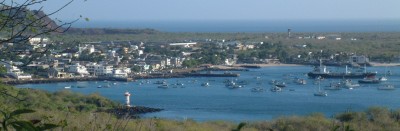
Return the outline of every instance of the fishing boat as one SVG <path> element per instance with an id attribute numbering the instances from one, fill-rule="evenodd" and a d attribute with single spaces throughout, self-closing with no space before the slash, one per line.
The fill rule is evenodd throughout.
<path id="1" fill-rule="evenodd" d="M 341 87 L 342 83 L 340 82 L 331 82 L 330 85 L 325 88 L 325 90 L 341 90 Z"/>
<path id="2" fill-rule="evenodd" d="M 381 83 L 381 81 L 377 79 L 376 79 L 373 77 L 367 77 L 363 79 L 358 81 L 358 83 L 363 84 L 377 84 Z"/>
<path id="3" fill-rule="evenodd" d="M 243 85 L 239 85 L 237 84 L 233 81 L 230 82 L 225 84 L 226 87 L 230 89 L 235 89 L 243 87 L 241 86 Z"/>
<path id="4" fill-rule="evenodd" d="M 305 79 L 301 79 L 297 78 L 299 79 L 295 79 L 295 83 L 297 83 L 299 85 L 303 85 L 307 84 L 306 80 Z"/>
<path id="5" fill-rule="evenodd" d="M 168 84 L 164 83 L 164 84 L 158 86 L 158 88 L 167 89 L 169 87 Z"/>
<path id="6" fill-rule="evenodd" d="M 383 76 L 379 78 L 379 81 L 383 82 L 389 80 L 384 76 Z"/>
<path id="7" fill-rule="evenodd" d="M 395 89 L 394 85 L 389 84 L 385 84 L 383 85 L 378 87 L 378 90 L 394 90 Z"/>
<path id="8" fill-rule="evenodd" d="M 286 83 L 281 81 L 273 80 L 271 80 L 270 83 L 271 85 L 280 87 L 281 88 L 286 87 Z"/>
<path id="9" fill-rule="evenodd" d="M 318 85 L 318 90 L 315 94 L 314 92 L 314 96 L 325 96 L 323 97 L 328 96 L 327 92 L 321 90 L 320 86 L 320 82 Z"/>
<path id="10" fill-rule="evenodd" d="M 202 83 L 201 86 L 207 87 L 211 85 L 207 82 L 204 83 Z"/>
<path id="11" fill-rule="evenodd" d="M 388 80 L 387 77 L 387 72 L 385 67 L 385 75 L 379 78 L 380 81 L 384 82 Z"/>
<path id="12" fill-rule="evenodd" d="M 164 80 L 162 81 L 157 81 L 153 84 L 165 84 L 167 82 Z"/>
<path id="13" fill-rule="evenodd" d="M 344 80 L 343 83 L 343 88 L 349 89 L 353 89 L 360 86 L 360 84 L 358 84 L 352 83 L 350 79 L 346 79 L 348 80 Z"/>
<path id="14" fill-rule="evenodd" d="M 282 90 L 283 89 L 277 86 L 272 86 L 272 89 L 271 87 L 270 91 L 275 92 L 281 92 Z"/>
<path id="15" fill-rule="evenodd" d="M 325 78 L 346 78 L 344 79 L 353 78 L 359 78 L 372 77 L 376 76 L 377 73 L 375 72 L 367 72 L 365 67 L 364 69 L 364 72 L 351 72 L 347 70 L 347 65 L 346 67 L 346 71 L 344 72 L 331 72 L 326 69 L 326 66 L 322 66 L 322 62 L 320 59 L 320 65 L 319 67 L 315 67 L 313 71 L 308 73 L 307 75 L 311 78 L 316 78 L 320 77 Z"/>
<path id="16" fill-rule="evenodd" d="M 286 83 L 284 82 L 279 82 L 275 83 L 275 87 L 276 86 L 281 88 L 286 87 Z"/>

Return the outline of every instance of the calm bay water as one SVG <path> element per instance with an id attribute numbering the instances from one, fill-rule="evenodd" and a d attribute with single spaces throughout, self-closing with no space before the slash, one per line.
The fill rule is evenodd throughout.
<path id="1" fill-rule="evenodd" d="M 185 88 L 172 88 L 164 89 L 158 88 L 154 82 L 164 80 L 164 79 L 149 79 L 150 83 L 139 84 L 142 80 L 135 82 L 111 82 L 111 88 L 97 88 L 97 86 L 108 84 L 105 82 L 71 82 L 65 83 L 33 84 L 17 85 L 17 87 L 24 88 L 32 88 L 46 90 L 51 92 L 63 90 L 65 86 L 82 86 L 87 88 L 72 88 L 68 90 L 85 94 L 98 93 L 110 99 L 123 103 L 124 99 L 123 92 L 128 91 L 132 94 L 131 99 L 131 104 L 136 105 L 160 108 L 164 109 L 164 111 L 146 114 L 142 117 L 157 117 L 180 120 L 188 118 L 200 121 L 216 120 L 243 121 L 248 121 L 267 120 L 286 115 L 305 115 L 317 112 L 324 113 L 328 118 L 335 114 L 349 110 L 356 111 L 362 111 L 372 106 L 378 106 L 387 107 L 391 109 L 396 109 L 400 108 L 400 67 L 372 67 L 367 70 L 378 72 L 378 76 L 382 76 L 385 71 L 390 70 L 393 74 L 386 83 L 394 84 L 397 89 L 390 91 L 385 91 L 377 90 L 378 85 L 362 85 L 358 88 L 352 90 L 344 89 L 336 91 L 328 91 L 328 97 L 317 97 L 312 94 L 318 89 L 318 85 L 313 84 L 313 80 L 309 79 L 304 75 L 313 68 L 306 66 L 297 66 L 295 67 L 269 67 L 242 72 L 235 72 L 242 74 L 237 78 L 213 78 L 209 77 L 195 78 L 179 78 L 165 79 L 169 84 L 173 84 L 178 82 L 183 83 Z M 236 89 L 227 89 L 223 81 L 227 79 L 235 79 L 248 81 L 250 83 L 242 88 Z M 269 80 L 279 80 L 286 81 L 287 87 L 281 92 L 270 92 Z M 292 82 L 291 77 L 297 77 L 307 79 L 307 85 L 298 85 Z M 250 89 L 259 86 L 265 88 L 266 92 L 251 92 Z M 340 80 L 334 79 L 324 80 L 320 87 L 323 88 L 331 82 Z M 200 85 L 205 82 L 209 82 L 211 86 L 205 87 Z M 338 70 L 342 71 L 345 69 L 334 67 L 332 71 Z M 291 89 L 295 91 L 288 91 Z"/>

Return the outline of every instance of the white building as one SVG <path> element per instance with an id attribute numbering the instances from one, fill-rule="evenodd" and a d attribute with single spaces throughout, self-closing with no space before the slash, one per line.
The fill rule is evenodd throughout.
<path id="1" fill-rule="evenodd" d="M 316 37 L 316 39 L 321 40 L 327 38 L 324 36 L 320 36 Z"/>
<path id="2" fill-rule="evenodd" d="M 95 48 L 94 45 L 91 45 L 90 49 L 89 47 L 89 52 L 90 54 L 95 52 Z"/>
<path id="3" fill-rule="evenodd" d="M 349 61 L 353 63 L 361 64 L 365 64 L 369 63 L 369 60 L 366 56 L 362 55 L 361 56 L 353 55 L 352 57 L 351 55 Z"/>
<path id="4" fill-rule="evenodd" d="M 86 65 L 87 70 L 91 75 L 96 76 L 111 76 L 113 72 L 113 67 L 111 66 L 107 66 L 100 64 L 94 63 L 90 63 Z"/>
<path id="5" fill-rule="evenodd" d="M 78 63 L 74 64 L 76 65 L 70 65 L 68 69 L 68 72 L 78 74 L 82 77 L 90 75 L 89 74 L 89 73 L 86 67 L 82 65 L 81 65 Z"/>
<path id="6" fill-rule="evenodd" d="M 114 69 L 113 72 L 113 77 L 124 78 L 128 77 L 128 73 L 129 75 L 131 73 L 131 69 L 129 68 L 123 67 L 125 68 Z"/>
<path id="7" fill-rule="evenodd" d="M 49 38 L 35 37 L 31 38 L 29 38 L 29 43 L 33 45 L 41 43 L 48 43 L 49 42 Z"/>
<path id="8" fill-rule="evenodd" d="M 15 62 L 11 61 L 6 62 L 3 60 L 0 61 L 0 66 L 2 66 L 6 67 L 7 74 L 19 80 L 22 79 L 31 79 L 32 77 L 32 75 L 28 74 L 25 73 L 18 68 L 18 67 L 12 65 L 18 65 L 23 63 L 19 62 Z"/>
<path id="9" fill-rule="evenodd" d="M 32 75 L 28 74 L 26 74 L 17 67 L 15 66 L 7 66 L 7 74 L 19 80 L 22 79 L 31 79 L 32 77 Z"/>
<path id="10" fill-rule="evenodd" d="M 171 59 L 170 58 L 166 58 L 165 61 L 165 66 L 168 66 L 166 67 L 171 66 Z"/>

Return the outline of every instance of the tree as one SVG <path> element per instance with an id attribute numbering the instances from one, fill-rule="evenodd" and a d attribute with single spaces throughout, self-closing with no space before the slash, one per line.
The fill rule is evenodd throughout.
<path id="1" fill-rule="evenodd" d="M 46 2 L 48 0 L 26 0 L 20 1 L 8 0 L 4 0 L 0 2 L 0 48 L 0 56 L 14 57 L 23 54 L 28 55 L 28 60 L 21 66 L 26 66 L 31 62 L 39 57 L 41 57 L 48 51 L 50 46 L 36 47 L 28 42 L 30 39 L 36 37 L 43 37 L 52 33 L 62 33 L 69 29 L 73 23 L 80 19 L 80 17 L 72 21 L 66 22 L 56 19 L 59 24 L 49 18 L 51 16 L 63 9 L 75 0 L 71 0 L 62 6 L 57 10 L 46 14 L 42 11 L 43 7 L 38 10 L 29 11 L 29 7 L 38 6 L 41 4 Z M 44 42 L 42 38 L 37 44 L 40 44 Z M 6 60 L 0 60 L 2 62 L 6 62 L 7 58 Z"/>

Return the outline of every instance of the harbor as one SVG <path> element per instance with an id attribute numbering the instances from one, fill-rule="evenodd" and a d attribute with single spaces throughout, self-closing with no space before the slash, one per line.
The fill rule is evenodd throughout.
<path id="1" fill-rule="evenodd" d="M 396 94 L 400 93 L 399 87 L 400 79 L 400 68 L 396 67 L 387 68 L 394 73 L 387 77 L 387 81 L 377 84 L 358 84 L 357 81 L 361 79 L 350 79 L 352 84 L 348 83 L 348 87 L 332 88 L 333 90 L 329 90 L 328 86 L 332 83 L 337 83 L 341 81 L 340 79 L 325 79 L 321 80 L 320 90 L 327 92 L 327 96 L 323 97 L 318 97 L 313 95 L 318 91 L 318 83 L 313 79 L 308 78 L 307 72 L 312 71 L 312 66 L 288 66 L 286 67 L 268 67 L 256 69 L 251 69 L 248 71 L 234 71 L 231 73 L 239 73 L 240 77 L 192 77 L 170 78 L 139 79 L 129 82 L 93 81 L 84 81 L 52 83 L 32 84 L 16 85 L 20 88 L 32 88 L 46 90 L 51 92 L 63 90 L 69 90 L 85 94 L 89 94 L 97 92 L 103 96 L 118 102 L 124 103 L 125 99 L 121 94 L 128 90 L 131 94 L 131 102 L 132 106 L 142 106 L 163 109 L 162 111 L 144 114 L 139 117 L 150 118 L 154 117 L 181 120 L 188 118 L 200 121 L 219 120 L 242 121 L 262 120 L 271 119 L 281 116 L 290 115 L 306 115 L 312 113 L 318 112 L 322 113 L 326 116 L 330 116 L 336 113 L 350 110 L 353 111 L 362 111 L 369 107 L 378 105 L 392 109 L 400 108 L 398 101 L 400 97 Z M 280 82 L 285 82 L 285 87 L 272 91 L 271 79 Z M 368 67 L 369 70 L 378 72 L 377 77 L 383 76 L 384 67 Z M 225 81 L 234 81 L 236 84 L 243 83 L 240 87 L 235 88 L 227 87 Z M 158 87 L 157 81 L 163 82 L 167 85 L 164 89 Z M 98 85 L 110 84 L 109 88 L 97 88 Z M 394 89 L 385 86 L 385 84 L 393 85 Z M 224 73 L 224 71 L 218 71 L 217 73 Z M 70 85 L 72 88 L 64 89 Z M 79 86 L 87 88 L 74 88 Z M 380 99 L 370 99 L 371 97 Z M 247 111 L 243 112 L 244 107 Z M 344 69 L 340 67 L 339 71 Z M 331 67 L 331 70 L 336 70 Z"/>

